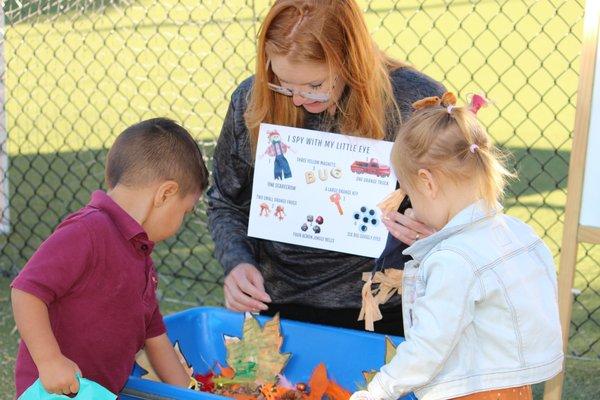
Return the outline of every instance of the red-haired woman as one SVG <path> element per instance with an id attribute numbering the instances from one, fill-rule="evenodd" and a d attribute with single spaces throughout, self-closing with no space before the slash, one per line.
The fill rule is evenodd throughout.
<path id="1" fill-rule="evenodd" d="M 215 243 L 215 255 L 225 269 L 224 295 L 227 308 L 239 311 L 260 311 L 269 315 L 279 312 L 280 317 L 362 330 L 364 323 L 357 320 L 361 304 L 362 273 L 373 269 L 373 260 L 368 258 L 247 237 L 247 229 L 252 186 L 253 165 L 260 122 L 318 130 L 391 141 L 402 121 L 409 116 L 411 103 L 426 96 L 442 95 L 445 90 L 442 85 L 412 68 L 387 56 L 377 48 L 368 31 L 361 11 L 354 0 L 280 0 L 275 2 L 263 22 L 259 36 L 255 75 L 244 81 L 234 92 L 215 152 L 213 174 L 214 184 L 207 194 L 209 205 L 209 227 Z M 375 324 L 375 331 L 402 335 L 400 297 L 396 296 L 382 307 L 383 320 Z M 416 238 L 426 236 L 430 232 L 426 226 L 399 213 L 394 213 L 396 235 L 409 244 Z"/>

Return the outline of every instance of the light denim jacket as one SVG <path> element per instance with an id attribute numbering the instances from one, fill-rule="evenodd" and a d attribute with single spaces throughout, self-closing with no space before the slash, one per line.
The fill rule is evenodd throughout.
<path id="1" fill-rule="evenodd" d="M 402 298 L 406 341 L 400 344 L 392 361 L 383 367 L 368 386 L 368 390 L 375 399 L 395 399 L 413 390 L 419 399 L 427 400 L 446 399 L 487 390 L 525 385 L 547 380 L 561 371 L 563 363 L 562 339 L 558 313 L 556 273 L 551 252 L 527 224 L 502 213 L 500 205 L 493 211 L 486 211 L 482 202 L 476 202 L 458 213 L 443 229 L 428 237 L 420 240 L 404 251 L 415 259 L 405 265 Z"/>

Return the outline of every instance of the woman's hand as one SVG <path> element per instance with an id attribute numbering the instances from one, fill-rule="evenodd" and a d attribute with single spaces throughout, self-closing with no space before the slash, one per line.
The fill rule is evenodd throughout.
<path id="1" fill-rule="evenodd" d="M 417 240 L 428 236 L 434 233 L 436 230 L 428 226 L 417 220 L 413 216 L 413 210 L 409 208 L 402 214 L 396 211 L 388 212 L 382 220 L 390 233 L 397 239 L 404 243 L 411 245 Z"/>
<path id="2" fill-rule="evenodd" d="M 267 310 L 268 306 L 264 303 L 272 302 L 264 287 L 264 280 L 261 273 L 254 265 L 247 263 L 241 263 L 232 269 L 225 278 L 224 285 L 225 306 L 229 309 L 235 311 L 244 311 L 257 312 Z"/>

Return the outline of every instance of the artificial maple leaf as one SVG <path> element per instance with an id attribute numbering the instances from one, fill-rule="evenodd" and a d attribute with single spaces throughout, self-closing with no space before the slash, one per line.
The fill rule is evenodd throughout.
<path id="1" fill-rule="evenodd" d="M 396 348 L 390 338 L 386 336 L 385 341 L 385 364 L 386 364 L 390 363 L 393 358 L 396 354 Z"/>
<path id="2" fill-rule="evenodd" d="M 223 367 L 221 370 L 221 376 L 225 377 L 226 378 L 233 378 L 235 375 L 235 371 L 230 367 Z"/>
<path id="3" fill-rule="evenodd" d="M 162 381 L 156 374 L 149 360 L 145 351 L 141 350 L 136 356 L 136 362 L 145 372 L 143 375 L 144 379 L 160 382 Z M 179 360 L 183 366 L 187 374 L 191 377 L 193 373 L 193 368 L 187 361 L 180 349 L 179 343 L 177 340 L 173 346 Z"/>
<path id="4" fill-rule="evenodd" d="M 329 382 L 327 377 L 327 373 L 325 365 L 321 363 L 315 369 L 309 381 L 309 386 L 310 390 L 308 400 L 321 400 L 326 391 Z"/>
<path id="5" fill-rule="evenodd" d="M 348 400 L 352 394 L 341 387 L 341 386 L 332 380 L 328 379 L 325 365 L 321 363 L 315 369 L 309 381 L 309 385 L 310 391 L 306 400 L 322 400 L 323 398 L 327 398 L 331 400 Z"/>
<path id="6" fill-rule="evenodd" d="M 220 372 L 220 376 L 224 378 L 231 379 L 235 376 L 235 372 L 233 369 L 233 368 L 227 366 L 223 366 L 218 362 L 217 361 L 217 365 L 219 368 Z"/>
<path id="7" fill-rule="evenodd" d="M 215 385 L 213 381 L 214 374 L 212 371 L 205 374 L 196 374 L 193 376 L 200 385 L 200 390 L 204 392 L 213 392 L 215 387 Z"/>
<path id="8" fill-rule="evenodd" d="M 277 376 L 284 368 L 290 357 L 290 353 L 279 353 L 284 340 L 280 332 L 279 314 L 266 323 L 261 330 L 260 323 L 249 313 L 244 322 L 242 339 L 238 341 L 230 340 L 226 341 L 225 345 L 227 349 L 227 362 L 229 367 L 233 368 L 236 380 L 249 380 L 259 383 L 275 382 Z"/>
<path id="9" fill-rule="evenodd" d="M 385 355 L 384 364 L 388 364 L 396 354 L 396 348 L 390 338 L 386 336 L 385 339 Z M 370 371 L 363 371 L 362 373 L 365 380 L 368 385 L 374 377 L 378 371 L 372 370 Z"/>
<path id="10" fill-rule="evenodd" d="M 352 394 L 346 390 L 339 385 L 335 382 L 330 380 L 325 393 L 330 400 L 348 400 Z"/>

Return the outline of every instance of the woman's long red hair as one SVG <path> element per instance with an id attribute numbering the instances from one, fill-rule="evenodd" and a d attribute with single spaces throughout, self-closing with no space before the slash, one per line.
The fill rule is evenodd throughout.
<path id="1" fill-rule="evenodd" d="M 348 87 L 348 94 L 343 103 L 338 105 L 340 133 L 382 140 L 386 134 L 386 119 L 400 118 L 398 108 L 395 102 L 389 75 L 391 70 L 404 66 L 401 62 L 391 59 L 378 49 L 368 31 L 361 11 L 354 0 L 277 0 L 264 20 L 259 33 L 255 80 L 248 102 L 245 118 L 250 134 L 253 151 L 255 151 L 258 138 L 259 124 L 263 122 L 302 128 L 304 109 L 294 106 L 290 99 L 273 92 L 268 87 L 267 83 L 275 79 L 272 71 L 267 68 L 268 55 L 280 55 L 288 57 L 294 62 L 315 62 L 326 63 L 331 71 L 335 71 Z"/>

